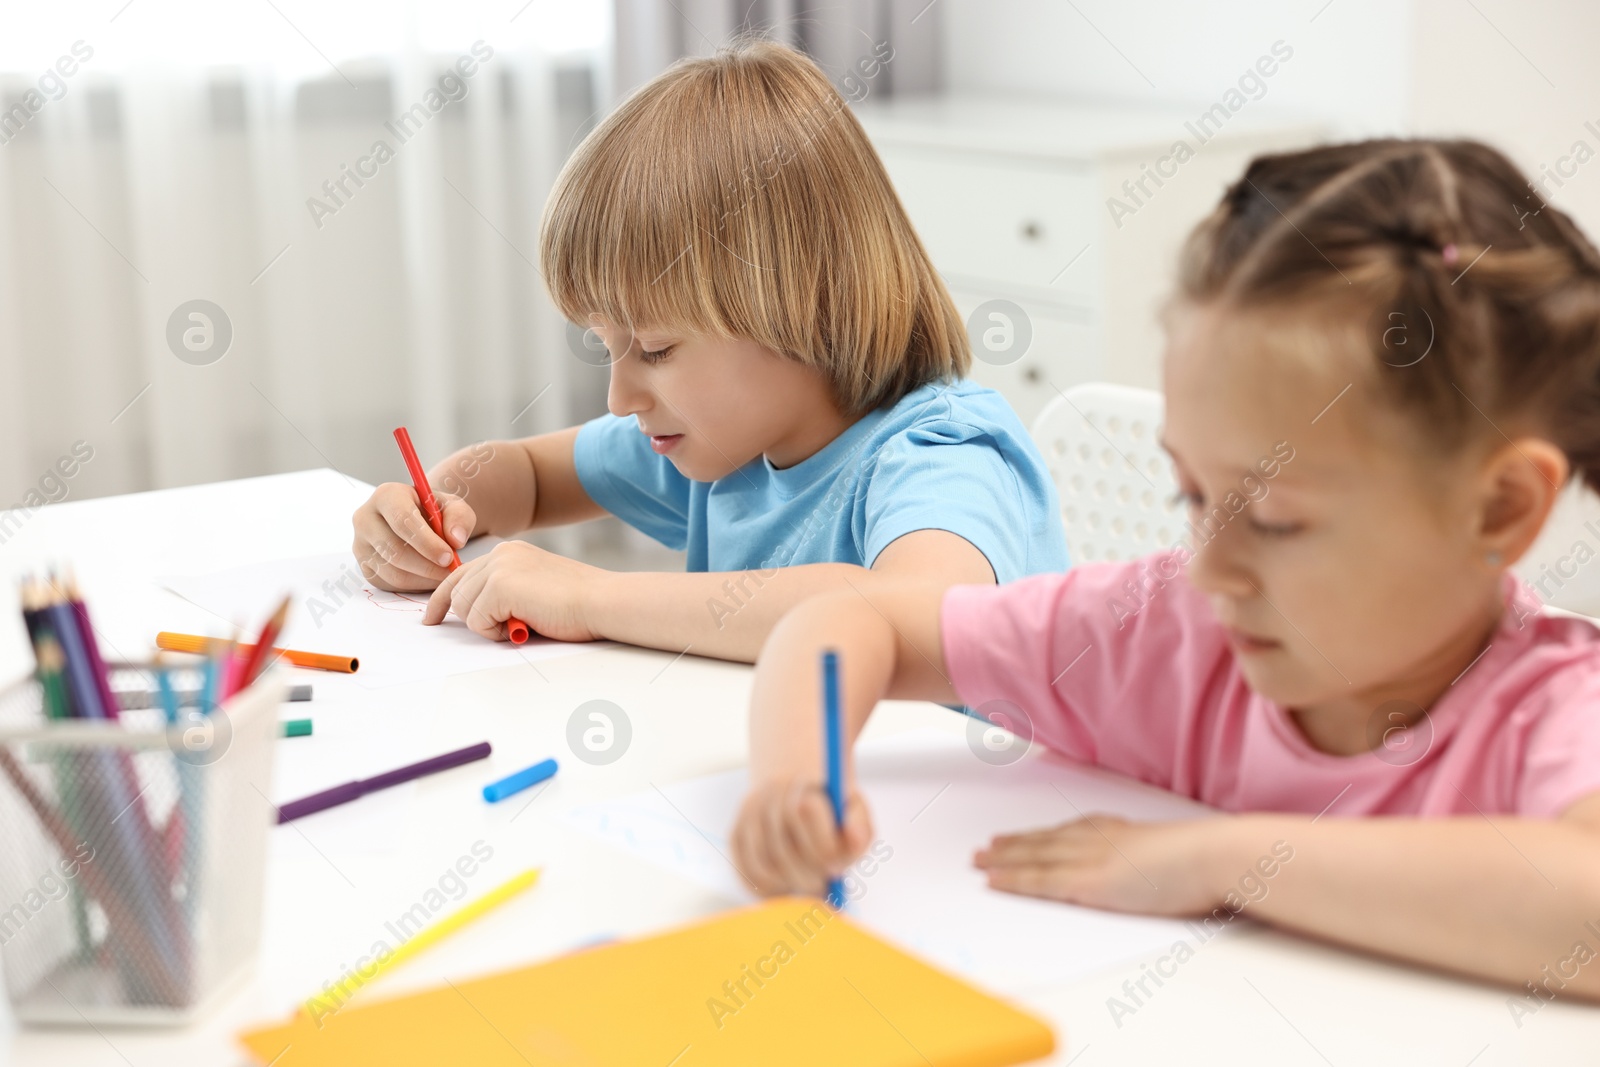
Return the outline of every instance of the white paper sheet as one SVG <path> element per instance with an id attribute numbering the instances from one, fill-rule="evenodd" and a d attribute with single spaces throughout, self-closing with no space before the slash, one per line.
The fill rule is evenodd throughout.
<path id="1" fill-rule="evenodd" d="M 421 618 L 428 597 L 424 594 L 395 594 L 379 590 L 362 580 L 353 555 L 336 554 L 280 560 L 198 575 L 162 577 L 160 584 L 217 616 L 219 624 L 239 625 L 247 633 L 259 626 L 286 593 L 293 597 L 293 607 L 278 645 L 293 649 L 359 657 L 360 667 L 353 680 L 366 687 L 375 688 L 551 658 L 597 647 L 593 644 L 565 643 L 534 637 L 522 646 L 492 641 L 473 633 L 452 614 L 439 626 L 422 626 Z"/>
<path id="2" fill-rule="evenodd" d="M 1144 820 L 1204 817 L 1213 813 L 1202 805 L 1107 772 L 1040 757 L 1037 752 L 1010 766 L 993 767 L 977 759 L 960 738 L 934 731 L 919 731 L 858 746 L 857 767 L 879 840 L 890 852 L 871 874 L 847 884 L 848 914 L 891 941 L 990 988 L 1015 993 L 1043 985 L 1071 981 L 1193 937 L 1182 922 L 1094 910 L 991 891 L 971 862 L 972 854 L 995 834 L 1054 825 L 1087 814 L 1106 813 Z M 738 901 L 752 900 L 729 863 L 727 837 L 747 784 L 743 770 L 691 780 L 566 812 L 567 820 L 588 833 Z"/>

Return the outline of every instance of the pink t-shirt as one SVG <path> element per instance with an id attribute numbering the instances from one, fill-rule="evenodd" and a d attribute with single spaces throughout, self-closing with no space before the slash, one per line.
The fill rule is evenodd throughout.
<path id="1" fill-rule="evenodd" d="M 1378 751 L 1340 757 L 1314 749 L 1284 708 L 1251 691 L 1204 596 L 1189 584 L 1176 549 L 1131 562 L 1083 564 L 1063 574 L 1039 575 L 1000 586 L 955 586 L 946 593 L 940 616 L 948 674 L 963 702 L 982 712 L 989 701 L 1009 701 L 1029 716 L 1036 739 L 1069 758 L 1106 767 L 1229 811 L 1327 812 L 1330 816 L 1500 814 L 1554 818 L 1578 799 L 1600 790 L 1600 629 L 1585 620 L 1542 613 L 1531 593 L 1506 576 L 1507 609 L 1484 654 L 1434 703 L 1425 720 Z M 1129 588 L 1149 590 L 1142 607 Z"/>

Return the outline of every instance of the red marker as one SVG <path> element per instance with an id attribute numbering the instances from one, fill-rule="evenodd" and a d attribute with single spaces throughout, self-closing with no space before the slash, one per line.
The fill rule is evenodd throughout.
<path id="1" fill-rule="evenodd" d="M 396 428 L 394 434 L 409 472 L 424 515 L 430 527 L 438 536 L 449 544 L 444 532 L 442 511 L 435 498 L 406 428 Z M 514 617 L 506 619 L 507 633 L 511 643 L 519 645 L 527 642 L 530 632 L 528 624 Z M 453 571 L 461 565 L 459 557 L 451 547 L 452 562 L 449 569 Z"/>

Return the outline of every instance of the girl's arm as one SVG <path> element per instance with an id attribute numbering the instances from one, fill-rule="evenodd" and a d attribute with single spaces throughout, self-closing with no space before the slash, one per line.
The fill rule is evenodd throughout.
<path id="1" fill-rule="evenodd" d="M 919 699 L 950 703 L 959 701 L 945 674 L 938 620 L 944 588 L 923 583 L 885 582 L 870 591 L 837 592 L 810 599 L 787 614 L 773 630 L 758 659 L 750 698 L 751 782 L 792 776 L 821 781 L 821 654 L 828 649 L 839 651 L 842 710 L 848 737 L 854 740 L 881 699 Z"/>
<path id="2" fill-rule="evenodd" d="M 1285 927 L 1374 952 L 1515 985 L 1543 982 L 1546 968 L 1558 976 L 1550 992 L 1600 1000 L 1600 796 L 1591 796 L 1554 821 L 1476 815 L 1436 820 L 1371 818 L 1307 821 L 1262 815 L 1240 817 L 1233 858 L 1254 860 L 1252 850 L 1264 840 L 1281 839 L 1295 844 L 1294 858 L 1269 885 L 1271 891 L 1255 906 L 1260 918 Z M 1568 960 L 1579 942 L 1587 945 L 1589 965 L 1575 968 Z"/>
<path id="3" fill-rule="evenodd" d="M 1135 823 L 1096 814 L 1056 828 L 997 838 L 975 858 L 995 888 L 1115 910 L 1200 917 L 1208 929 L 1241 913 L 1295 931 L 1370 952 L 1516 986 L 1530 981 L 1552 994 L 1600 1001 L 1600 794 L 1576 803 L 1559 821 L 1477 815 L 1438 819 L 1309 817 L 1272 814 L 1248 814 L 1185 822 Z"/>
<path id="4" fill-rule="evenodd" d="M 758 892 L 821 892 L 828 877 L 837 876 L 867 848 L 872 838 L 870 819 L 860 797 L 851 784 L 844 835 L 838 834 L 823 789 L 820 655 L 828 648 L 839 651 L 842 710 L 848 738 L 854 741 L 879 699 L 923 699 L 950 702 L 957 700 L 945 674 L 937 620 L 944 589 L 928 585 L 884 582 L 869 590 L 838 592 L 810 599 L 790 612 L 774 629 L 758 660 L 751 700 L 750 725 L 751 743 L 750 786 L 731 835 L 733 865 Z M 846 778 L 853 784 L 853 760 L 846 759 Z"/>

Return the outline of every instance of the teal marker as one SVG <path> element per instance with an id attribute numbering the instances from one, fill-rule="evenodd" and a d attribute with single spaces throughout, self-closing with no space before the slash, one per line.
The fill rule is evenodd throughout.
<path id="1" fill-rule="evenodd" d="M 557 760 L 550 758 L 483 787 L 482 792 L 485 800 L 492 803 L 500 801 L 552 777 L 558 770 Z"/>

